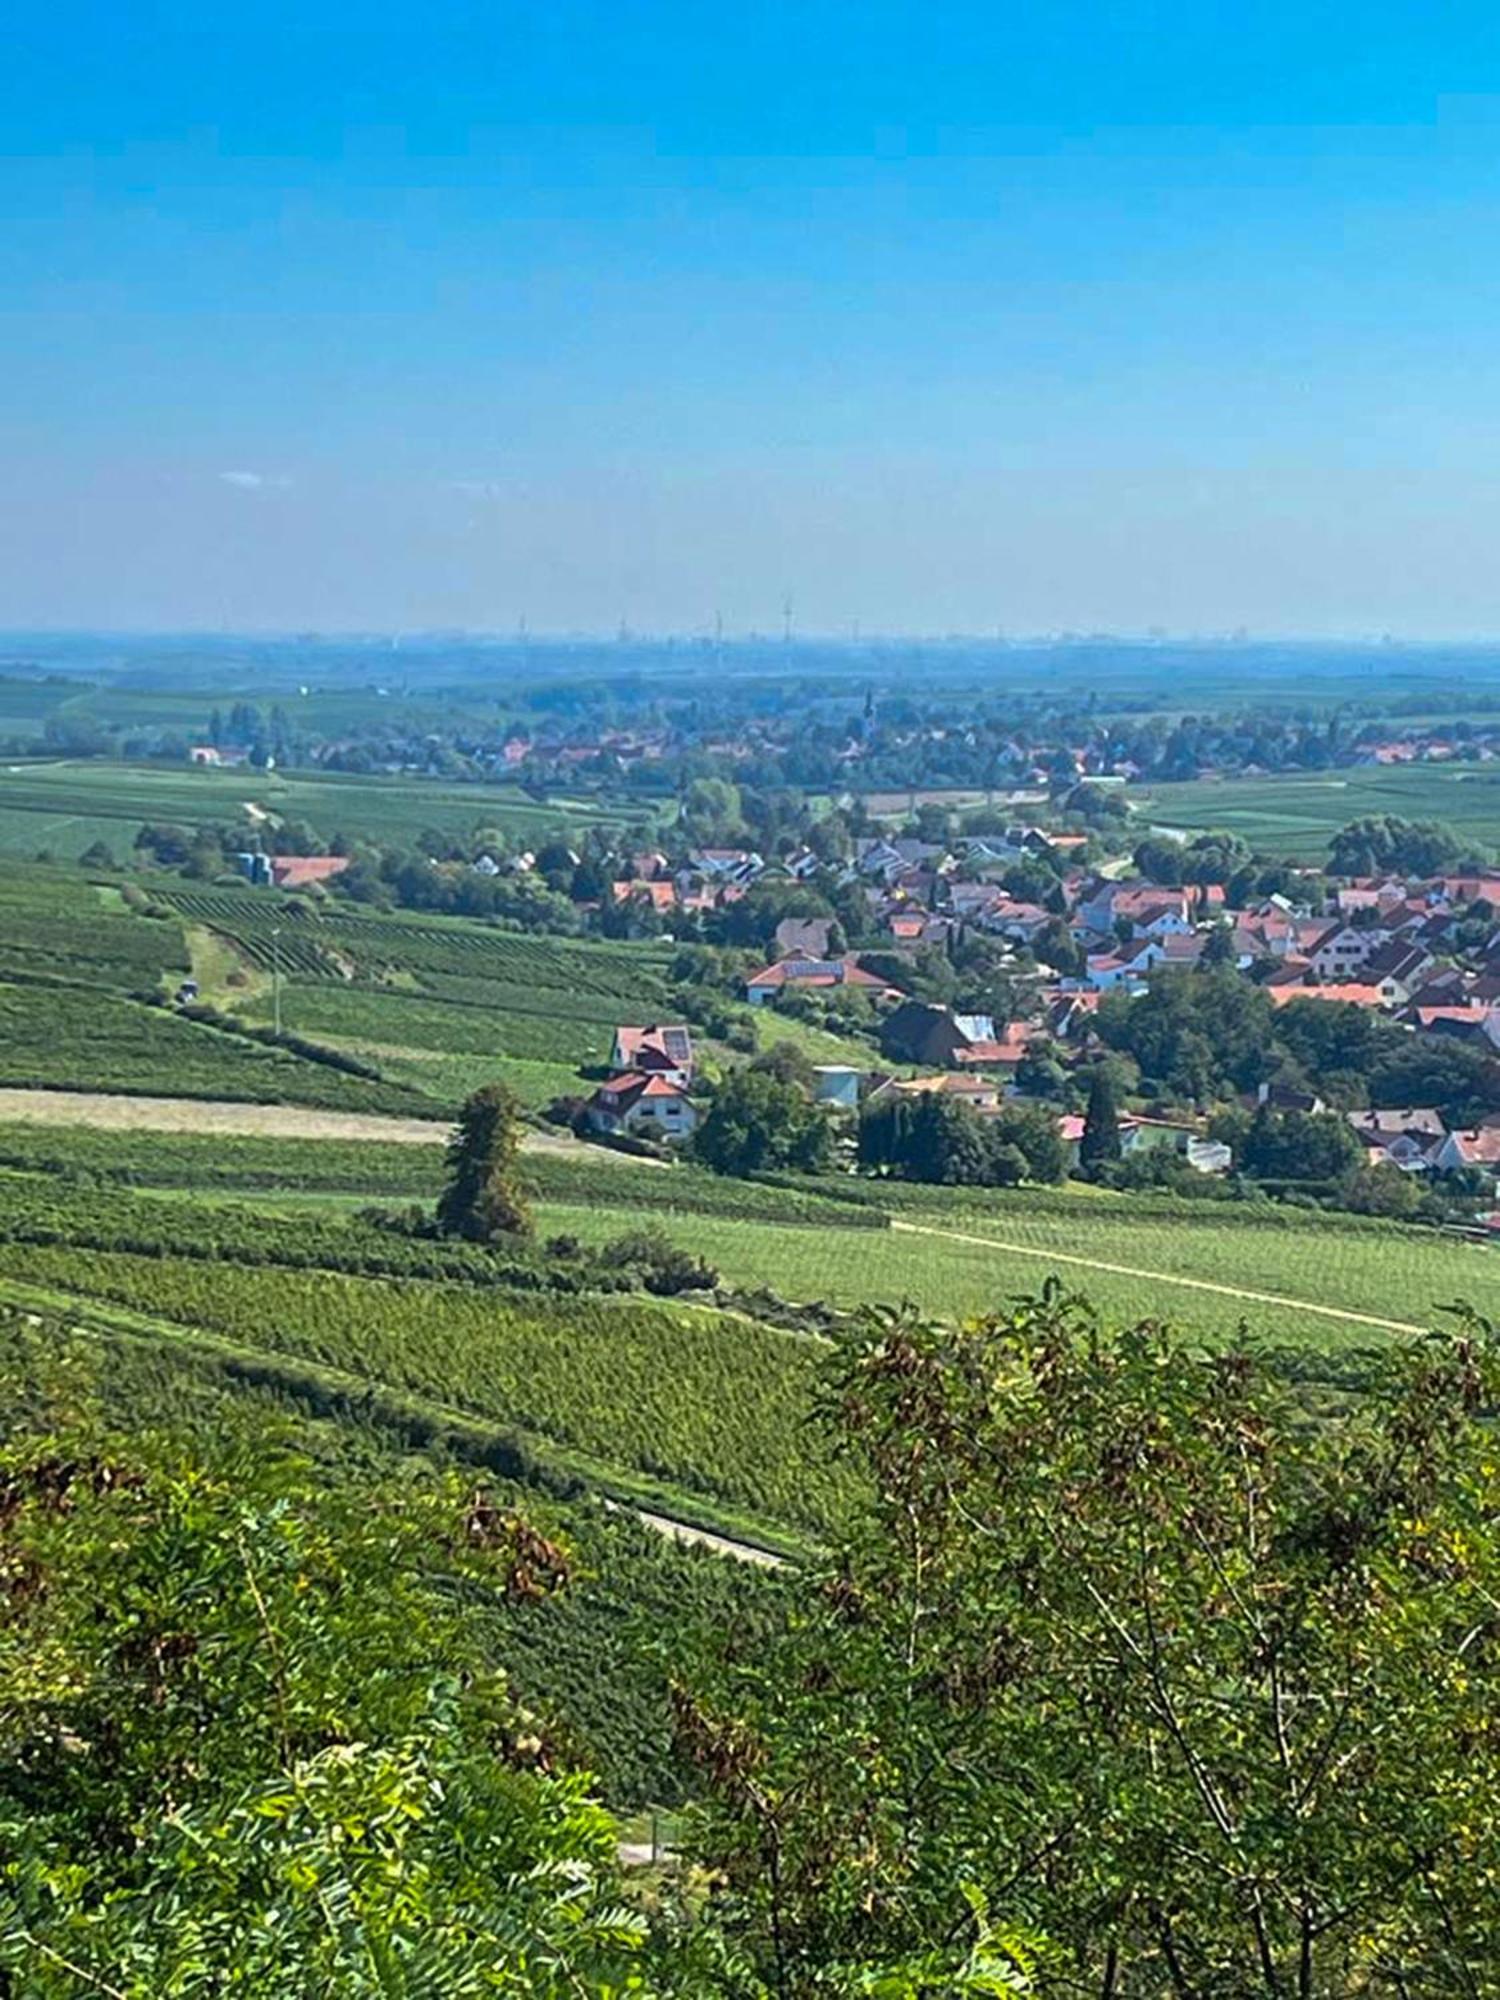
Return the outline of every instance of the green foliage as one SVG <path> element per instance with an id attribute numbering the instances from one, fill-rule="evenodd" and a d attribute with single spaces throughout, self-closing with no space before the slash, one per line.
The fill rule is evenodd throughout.
<path id="1" fill-rule="evenodd" d="M 444 1233 L 482 1242 L 531 1234 L 532 1225 L 528 1198 L 520 1179 L 518 1164 L 521 1134 L 520 1106 L 505 1084 L 494 1083 L 476 1092 L 465 1102 L 447 1152 L 448 1181 L 437 1203 L 437 1223 Z"/>
<path id="2" fill-rule="evenodd" d="M 718 1089 L 707 1114 L 693 1139 L 693 1155 L 716 1173 L 739 1176 L 785 1167 L 811 1172 L 825 1168 L 831 1160 L 831 1134 L 827 1118 L 797 1085 L 755 1067 L 733 1072 Z"/>
<path id="3" fill-rule="evenodd" d="M 1106 995 L 1097 1012 L 1098 1031 L 1110 1047 L 1133 1056 L 1145 1079 L 1178 1101 L 1200 1103 L 1236 1091 L 1251 1090 L 1275 1070 L 1273 1009 L 1267 995 L 1230 969 L 1193 973 L 1175 969 L 1154 975 L 1147 993 L 1136 998 L 1116 993 Z"/>
<path id="4" fill-rule="evenodd" d="M 1107 1064 L 1098 1064 L 1093 1071 L 1083 1132 L 1079 1144 L 1079 1165 L 1086 1177 L 1092 1177 L 1120 1157 L 1121 1145 L 1117 1098 L 1114 1079 Z"/>
<path id="5" fill-rule="evenodd" d="M 294 1460 L 243 1446 L 206 1465 L 167 1438 L 102 1436 L 64 1418 L 55 1431 L 11 1425 L 0 1456 L 9 1615 L 0 1638 L 0 1962 L 35 2000 L 74 2000 L 88 1992 L 160 2000 L 217 1992 L 227 1971 L 246 1996 L 335 1993 L 383 1999 L 506 1992 L 536 1997 L 658 1992 L 646 1920 L 620 1897 L 613 1825 L 579 1778 L 557 1776 L 545 1726 L 517 1708 L 476 1641 L 464 1597 L 545 1595 L 566 1585 L 569 1554 L 479 1493 L 452 1484 L 394 1496 L 330 1489 Z"/>
<path id="6" fill-rule="evenodd" d="M 1270 1180 L 1332 1180 L 1352 1171 L 1361 1163 L 1362 1147 L 1346 1120 L 1338 1116 L 1294 1111 L 1279 1113 L 1264 1105 L 1258 1109 L 1246 1133 L 1238 1163 L 1243 1172 L 1255 1178 Z"/>
<path id="7" fill-rule="evenodd" d="M 1463 859 L 1466 851 L 1448 828 L 1431 821 L 1413 822 L 1392 814 L 1361 818 L 1343 827 L 1332 839 L 1328 865 L 1331 872 L 1346 876 L 1366 876 L 1392 872 L 1402 875 L 1425 876 L 1435 874 Z"/>
<path id="8" fill-rule="evenodd" d="M 779 1647 L 736 1652 L 680 1698 L 681 1734 L 710 1794 L 696 1849 L 725 1876 L 757 1960 L 776 1993 L 818 1993 L 829 1964 L 900 1964 L 954 1948 L 966 1925 L 964 1884 L 978 1883 L 1058 1954 L 1043 1992 L 1429 1996 L 1500 1993 L 1500 1909 L 1485 1848 L 1500 1757 L 1493 1724 L 1500 1683 L 1492 1615 L 1500 1574 L 1494 1446 L 1477 1414 L 1500 1389 L 1488 1333 L 1478 1328 L 1392 1352 L 1362 1405 L 1317 1427 L 1248 1353 L 1210 1358 L 1151 1323 L 1114 1335 L 1051 1288 L 1039 1300 L 960 1332 L 878 1315 L 829 1388 L 828 1419 L 864 1468 L 874 1504 L 805 1593 Z"/>
<path id="9" fill-rule="evenodd" d="M 1064 1173 L 1064 1154 L 1052 1116 L 1042 1107 L 1008 1103 L 982 1114 L 963 1101 L 937 1091 L 913 1093 L 892 1090 L 868 1102 L 860 1118 L 857 1146 L 861 1166 L 906 1180 L 958 1187 L 1011 1187 L 1024 1179 L 1057 1181 Z"/>

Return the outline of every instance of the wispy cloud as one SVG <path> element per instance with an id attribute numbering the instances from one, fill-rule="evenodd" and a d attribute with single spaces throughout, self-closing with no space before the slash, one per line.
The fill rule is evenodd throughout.
<path id="1" fill-rule="evenodd" d="M 497 500 L 503 497 L 504 489 L 499 482 L 491 480 L 460 479 L 450 482 L 454 491 L 469 499 Z"/>
<path id="2" fill-rule="evenodd" d="M 268 475 L 248 470 L 229 470 L 218 473 L 220 481 L 234 488 L 251 491 L 273 489 L 284 489 L 290 486 L 291 480 L 283 476 Z"/>

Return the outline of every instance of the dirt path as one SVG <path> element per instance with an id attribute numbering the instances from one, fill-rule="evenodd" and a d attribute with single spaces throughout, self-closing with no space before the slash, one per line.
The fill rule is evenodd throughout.
<path id="1" fill-rule="evenodd" d="M 1246 1289 L 1196 1278 L 1133 1267 L 1049 1249 L 1044 1250 L 999 1239 L 910 1223 L 892 1218 L 892 1229 L 984 1248 L 1006 1254 L 1033 1258 L 1044 1262 L 1117 1275 L 1214 1294 L 1240 1301 L 1286 1307 L 1340 1321 L 1401 1333 L 1423 1333 L 1429 1329 L 1414 1323 L 1389 1319 L 1349 1309 L 1337 1308 L 1280 1294 Z"/>
<path id="2" fill-rule="evenodd" d="M 86 1125 L 99 1129 L 283 1138 L 381 1142 L 433 1146 L 445 1144 L 452 1128 L 444 1121 L 239 1102 L 9 1087 L 0 1089 L 0 1124 Z M 604 1147 L 589 1146 L 563 1133 L 526 1132 L 521 1143 L 525 1152 L 624 1166 L 647 1164 L 664 1169 L 669 1163 L 639 1160 Z"/>
<path id="3" fill-rule="evenodd" d="M 723 1556 L 728 1556 L 755 1566 L 767 1568 L 781 1568 L 787 1566 L 787 1559 L 757 1545 L 737 1540 L 675 1519 L 644 1508 L 637 1507 L 630 1510 L 646 1525 L 680 1544 L 703 1547 Z"/>
<path id="4" fill-rule="evenodd" d="M 328 1111 L 293 1106 L 39 1089 L 5 1088 L 0 1089 L 0 1121 L 57 1125 L 86 1125 L 98 1129 L 273 1137 L 291 1139 L 374 1140 L 408 1144 L 439 1145 L 446 1140 L 449 1128 L 440 1122 L 369 1114 Z"/>

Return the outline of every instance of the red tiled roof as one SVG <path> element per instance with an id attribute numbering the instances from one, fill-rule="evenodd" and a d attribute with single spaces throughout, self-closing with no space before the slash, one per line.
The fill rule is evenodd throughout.
<path id="1" fill-rule="evenodd" d="M 1352 982 L 1334 985 L 1294 985 L 1267 983 L 1266 990 L 1275 1004 L 1280 1005 L 1299 999 L 1309 999 L 1329 1003 L 1348 1004 L 1363 1007 L 1378 1007 L 1384 1004 L 1379 987 Z"/>
<path id="2" fill-rule="evenodd" d="M 276 886 L 289 888 L 326 880 L 344 871 L 349 865 L 349 858 L 341 856 L 276 856 L 270 862 L 272 881 Z"/>

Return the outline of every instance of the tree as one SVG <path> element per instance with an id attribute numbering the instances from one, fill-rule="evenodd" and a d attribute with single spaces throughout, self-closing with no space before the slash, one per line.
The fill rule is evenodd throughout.
<path id="1" fill-rule="evenodd" d="M 1356 1172 L 1363 1160 L 1361 1145 L 1345 1119 L 1337 1115 L 1291 1111 L 1279 1113 L 1262 1104 L 1251 1122 L 1238 1163 L 1244 1173 L 1256 1179 L 1331 1181 Z"/>
<path id="2" fill-rule="evenodd" d="M 1093 1071 L 1084 1127 L 1079 1144 L 1079 1167 L 1085 1177 L 1092 1178 L 1121 1156 L 1121 1140 L 1115 1080 L 1107 1065 L 1099 1064 Z"/>
<path id="3" fill-rule="evenodd" d="M 972 1106 L 938 1091 L 926 1091 L 918 1098 L 911 1125 L 905 1169 L 908 1178 L 935 1185 L 982 1186 L 990 1184 L 991 1154 L 983 1118 Z"/>
<path id="4" fill-rule="evenodd" d="M 1395 815 L 1368 816 L 1345 825 L 1332 839 L 1328 866 L 1331 873 L 1343 876 L 1362 876 L 1390 872 L 1420 876 L 1431 875 L 1462 860 L 1465 851 L 1451 830 L 1435 822 L 1412 822 Z"/>
<path id="5" fill-rule="evenodd" d="M 552 1598 L 568 1589 L 569 1550 L 468 1480 L 337 1481 L 293 1455 L 288 1431 L 262 1422 L 215 1423 L 204 1440 L 110 1430 L 78 1407 L 79 1380 L 68 1375 L 58 1415 L 22 1423 L 27 1401 L 10 1379 L 0 1453 L 0 1550 L 7 1600 L 0 1655 L 0 1990 L 40 2000 L 107 1994 L 185 2000 L 230 1985 L 248 2000 L 332 1994 L 402 2000 L 508 1991 L 544 2000 L 708 1992 L 688 1957 L 656 1978 L 647 1924 L 621 1904 L 615 1828 L 583 1777 L 560 1774 L 550 1728 L 515 1704 L 486 1644 L 484 1606 Z"/>
<path id="6" fill-rule="evenodd" d="M 1481 1413 L 1500 1391 L 1493 1345 L 1478 1327 L 1371 1356 L 1362 1399 L 1316 1424 L 1287 1382 L 1246 1353 L 1206 1353 L 1153 1323 L 1114 1333 L 1052 1287 L 1013 1313 L 955 1330 L 879 1313 L 833 1366 L 826 1419 L 872 1499 L 818 1571 L 797 1586 L 779 1640 L 728 1652 L 679 1696 L 680 1736 L 711 1794 L 699 1855 L 725 1877 L 765 1984 L 775 1996 L 813 1993 L 830 1967 L 898 1965 L 958 1948 L 972 1892 L 1049 1940 L 1040 1990 L 1058 1995 L 1225 1996 L 1225 2000 L 1494 1999 L 1500 1992 L 1500 1910 L 1486 1856 L 1500 1766 L 1500 1651 L 1492 1635 L 1500 1575 L 1500 1473 Z M 880 1991 L 960 1992 L 940 1979 Z"/>
<path id="7" fill-rule="evenodd" d="M 810 1172 L 821 1171 L 832 1161 L 832 1139 L 828 1119 L 796 1084 L 759 1069 L 747 1068 L 734 1071 L 719 1087 L 693 1142 L 694 1155 L 715 1172 L 742 1177 L 760 1171 L 788 1167 Z"/>
<path id="8" fill-rule="evenodd" d="M 499 1235 L 527 1236 L 533 1229 L 528 1200 L 517 1169 L 521 1137 L 520 1102 L 505 1084 L 497 1082 L 475 1091 L 464 1104 L 446 1154 L 448 1180 L 437 1204 L 437 1221 L 443 1232 L 485 1242 Z"/>
<path id="9" fill-rule="evenodd" d="M 1235 967 L 1236 957 L 1232 932 L 1227 924 L 1221 922 L 1213 925 L 1206 939 L 1200 963 L 1204 970 L 1214 970 Z"/>

